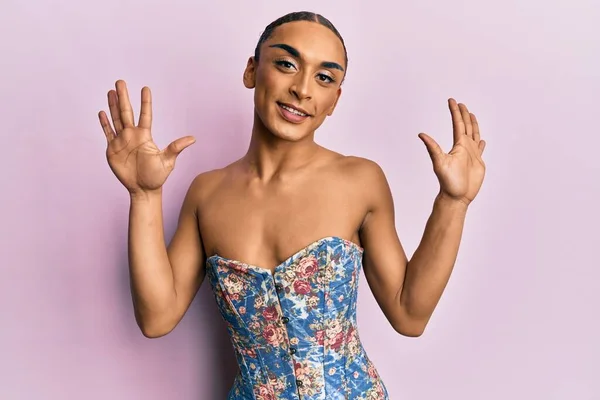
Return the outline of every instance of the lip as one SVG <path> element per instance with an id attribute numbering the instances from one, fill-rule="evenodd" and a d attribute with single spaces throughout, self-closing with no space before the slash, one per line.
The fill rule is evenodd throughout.
<path id="1" fill-rule="evenodd" d="M 288 103 L 278 102 L 277 101 L 278 105 L 280 105 L 285 106 L 296 110 L 304 114 L 308 117 L 312 117 L 312 115 L 305 110 L 301 108 Z"/>

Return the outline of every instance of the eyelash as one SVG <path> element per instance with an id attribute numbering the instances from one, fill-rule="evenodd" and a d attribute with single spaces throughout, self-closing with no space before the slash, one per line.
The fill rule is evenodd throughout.
<path id="1" fill-rule="evenodd" d="M 278 65 L 284 68 L 288 68 L 291 66 L 295 67 L 295 66 L 292 62 L 284 60 L 280 60 L 275 62 Z M 317 75 L 321 78 L 326 78 L 326 83 L 334 83 L 335 79 L 328 75 L 324 74 L 319 74 Z"/>

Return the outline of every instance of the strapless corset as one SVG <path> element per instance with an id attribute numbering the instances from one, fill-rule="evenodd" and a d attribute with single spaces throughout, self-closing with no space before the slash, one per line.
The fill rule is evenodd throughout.
<path id="1" fill-rule="evenodd" d="M 206 272 L 220 312 L 226 323 L 236 355 L 239 370 L 228 396 L 229 400 L 255 399 L 262 400 L 286 399 L 301 400 L 332 399 L 373 400 L 388 399 L 388 393 L 377 371 L 364 350 L 357 331 L 356 308 L 359 273 L 362 266 L 363 249 L 354 243 L 338 237 L 327 237 L 309 244 L 276 267 L 274 273 L 269 270 L 215 255 L 208 258 Z"/>

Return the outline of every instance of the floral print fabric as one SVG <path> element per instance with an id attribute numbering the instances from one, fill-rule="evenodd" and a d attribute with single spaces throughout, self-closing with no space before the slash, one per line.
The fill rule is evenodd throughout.
<path id="1" fill-rule="evenodd" d="M 240 370 L 229 393 L 228 400 L 270 400 L 281 399 L 300 400 L 333 399 L 375 400 L 388 399 L 387 390 L 361 344 L 357 330 L 356 307 L 359 272 L 362 266 L 363 249 L 352 242 L 336 237 L 327 237 L 314 242 L 298 252 L 276 267 L 274 273 L 266 269 L 214 255 L 207 259 L 207 274 L 219 309 L 227 325 Z"/>

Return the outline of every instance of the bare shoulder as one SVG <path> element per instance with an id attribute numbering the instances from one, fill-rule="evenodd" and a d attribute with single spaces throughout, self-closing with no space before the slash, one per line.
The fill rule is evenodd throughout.
<path id="1" fill-rule="evenodd" d="M 387 191 L 388 183 L 384 172 L 380 165 L 376 162 L 366 158 L 355 156 L 342 156 L 338 161 L 338 173 L 347 181 L 359 188 L 366 194 L 377 195 L 382 193 L 382 191 Z"/>
<path id="2" fill-rule="evenodd" d="M 205 171 L 197 175 L 192 181 L 188 190 L 188 194 L 193 200 L 196 205 L 200 205 L 210 197 L 220 185 L 227 175 L 227 170 L 230 166 L 227 167 Z"/>
<path id="3" fill-rule="evenodd" d="M 384 172 L 380 165 L 376 162 L 367 158 L 342 154 L 331 152 L 329 160 L 326 167 L 329 176 L 328 183 L 337 191 L 351 197 L 357 201 L 356 206 L 365 216 L 376 209 L 392 202 L 390 188 Z"/>
<path id="4" fill-rule="evenodd" d="M 384 174 L 382 168 L 374 161 L 363 157 L 353 156 L 344 156 L 340 160 L 340 166 L 347 174 L 351 175 L 355 178 L 363 178 L 367 179 L 380 178 L 384 178 Z"/>

